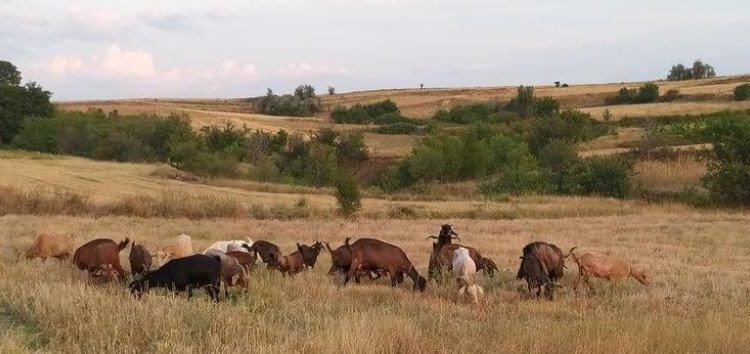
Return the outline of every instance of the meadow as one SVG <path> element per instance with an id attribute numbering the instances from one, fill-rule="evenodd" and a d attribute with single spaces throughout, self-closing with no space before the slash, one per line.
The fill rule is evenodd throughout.
<path id="1" fill-rule="evenodd" d="M 538 195 L 481 197 L 477 180 L 428 185 L 388 194 L 375 188 L 363 189 L 362 208 L 355 220 L 339 217 L 333 189 L 236 179 L 184 176 L 168 165 L 153 163 L 122 163 L 0 149 L 0 353 L 194 352 L 329 353 L 541 352 L 548 353 L 593 352 L 629 353 L 744 352 L 750 345 L 750 238 L 750 213 L 744 209 L 706 209 L 675 202 L 593 197 Z M 288 255 L 296 244 L 323 240 L 338 248 L 346 237 L 374 237 L 400 246 L 425 277 L 432 244 L 424 238 L 439 231 L 441 223 L 452 223 L 463 243 L 474 247 L 496 262 L 500 271 L 495 277 L 478 276 L 486 294 L 476 306 L 457 299 L 455 281 L 429 282 L 425 293 L 414 292 L 409 279 L 395 289 L 384 279 L 343 286 L 340 276 L 329 276 L 330 254 L 321 252 L 316 268 L 288 278 L 261 265 L 252 274 L 249 290 L 231 289 L 229 297 L 214 305 L 202 291 L 191 299 L 154 290 L 139 300 L 131 296 L 125 284 L 94 284 L 69 262 L 26 260 L 21 256 L 40 232 L 72 233 L 78 246 L 94 238 L 130 239 L 154 251 L 182 232 L 191 235 L 196 252 L 219 240 L 246 238 L 273 241 Z M 307 133 L 326 126 L 337 130 L 362 129 L 361 125 L 333 124 L 328 117 L 331 107 L 393 99 L 407 116 L 421 119 L 461 103 L 511 99 L 516 87 L 381 90 L 320 96 L 325 110 L 312 118 L 274 117 L 254 113 L 251 104 L 241 99 L 157 99 L 57 102 L 59 110 L 101 109 L 123 113 L 187 113 L 194 128 L 230 122 L 255 129 Z M 537 95 L 554 97 L 565 107 L 589 112 L 597 120 L 608 110 L 613 121 L 629 117 L 680 115 L 750 108 L 747 103 L 730 101 L 732 88 L 750 76 L 659 83 L 663 92 L 676 88 L 687 97 L 679 101 L 607 106 L 603 100 L 624 86 L 635 88 L 642 83 L 573 85 L 566 89 L 537 85 Z M 572 287 L 578 268 L 570 258 L 554 301 L 531 298 L 523 282 L 515 279 L 523 245 L 538 240 L 554 243 L 565 251 L 576 245 L 578 255 L 592 250 L 622 257 L 646 269 L 654 283 L 645 287 L 631 278 L 617 284 L 593 280 L 598 293 L 575 292 Z M 654 193 L 675 193 L 691 188 L 699 189 L 707 167 L 692 151 L 665 159 L 638 159 L 634 166 L 633 188 Z M 647 128 L 621 125 L 612 133 L 581 144 L 581 156 L 616 154 L 638 147 Z M 388 160 L 408 155 L 419 136 L 365 133 L 371 156 Z M 695 144 L 670 148 L 689 151 L 709 146 Z M 119 255 L 126 270 L 129 247 Z"/>
<path id="2" fill-rule="evenodd" d="M 679 211 L 662 211 L 634 215 L 531 220 L 431 220 L 298 220 L 294 221 L 229 219 L 200 220 L 120 217 L 87 217 L 7 215 L 0 218 L 0 237 L 3 247 L 0 260 L 0 299 L 3 328 L 1 352 L 41 351 L 46 352 L 235 352 L 517 352 L 742 352 L 750 343 L 750 324 L 747 320 L 750 301 L 746 271 L 750 265 L 750 244 L 745 236 L 750 230 L 750 216 L 742 213 Z M 326 276 L 330 256 L 323 252 L 315 269 L 290 278 L 259 268 L 253 275 L 249 291 L 233 290 L 229 299 L 213 305 L 203 293 L 191 300 L 155 290 L 139 301 L 131 297 L 123 285 L 93 285 L 69 263 L 18 259 L 38 231 L 73 232 L 80 242 L 95 237 L 130 238 L 153 249 L 182 231 L 192 235 L 197 251 L 217 240 L 245 236 L 277 242 L 285 252 L 291 252 L 295 242 L 328 241 L 336 248 L 346 236 L 374 236 L 401 246 L 424 275 L 431 247 L 424 237 L 437 231 L 441 222 L 452 221 L 464 243 L 475 246 L 497 261 L 501 273 L 493 278 L 479 277 L 487 293 L 477 306 L 456 301 L 454 282 L 438 285 L 431 281 L 424 293 L 413 292 L 409 281 L 394 290 L 384 280 L 340 287 L 340 281 Z M 529 299 L 522 283 L 514 279 L 521 247 L 531 240 L 547 240 L 565 248 L 579 246 L 579 252 L 597 251 L 619 255 L 647 268 L 656 280 L 649 288 L 630 280 L 615 286 L 596 280 L 597 295 L 575 294 L 570 287 L 577 268 L 569 261 L 563 288 L 554 301 Z"/>

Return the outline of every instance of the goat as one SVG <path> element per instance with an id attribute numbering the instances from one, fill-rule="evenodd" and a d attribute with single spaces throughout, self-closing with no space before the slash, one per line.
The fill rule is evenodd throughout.
<path id="1" fill-rule="evenodd" d="M 280 254 L 276 254 L 276 263 L 277 267 L 281 273 L 285 276 L 287 275 L 292 276 L 302 271 L 305 267 L 304 259 L 301 252 L 299 250 L 299 245 L 298 250 L 287 256 L 284 256 Z"/>
<path id="2" fill-rule="evenodd" d="M 321 250 L 325 249 L 321 242 L 316 240 L 311 247 L 303 244 L 297 244 L 298 249 L 301 254 L 303 258 L 305 267 L 314 268 L 318 256 Z"/>
<path id="3" fill-rule="evenodd" d="M 189 235 L 185 234 L 181 234 L 176 236 L 173 242 L 169 245 L 160 250 L 156 252 L 157 264 L 161 265 L 165 262 L 171 259 L 179 258 L 188 256 L 194 254 L 192 243 L 192 239 Z"/>
<path id="4" fill-rule="evenodd" d="M 132 294 L 139 297 L 151 287 L 164 287 L 175 293 L 182 291 L 187 291 L 189 299 L 192 295 L 192 290 L 195 288 L 206 287 L 206 291 L 214 302 L 219 301 L 220 285 L 221 261 L 219 257 L 198 254 L 171 260 L 157 270 L 148 272 L 142 277 L 133 281 L 129 284 L 129 288 Z"/>
<path id="5" fill-rule="evenodd" d="M 208 249 L 203 253 L 208 256 L 218 257 L 221 263 L 220 275 L 222 281 L 225 285 L 225 297 L 229 297 L 228 288 L 237 285 L 245 289 L 248 287 L 248 281 L 246 269 L 240 265 L 239 261 L 235 258 L 230 256 L 223 252 L 215 249 Z"/>
<path id="6" fill-rule="evenodd" d="M 345 245 L 351 254 L 351 263 L 345 279 L 344 284 L 347 284 L 351 277 L 355 275 L 358 271 L 378 269 L 383 269 L 388 273 L 391 279 L 391 285 L 395 287 L 402 280 L 404 274 L 408 275 L 414 282 L 413 290 L 425 291 L 426 283 L 426 279 L 419 274 L 402 249 L 394 245 L 379 240 L 368 238 L 362 238 L 350 245 L 350 238 L 346 238 Z"/>
<path id="7" fill-rule="evenodd" d="M 74 244 L 74 237 L 70 235 L 60 235 L 52 233 L 41 233 L 36 238 L 25 254 L 26 258 L 29 259 L 37 257 L 44 260 L 51 257 L 61 260 L 67 259 L 73 250 Z"/>
<path id="8" fill-rule="evenodd" d="M 109 267 L 102 268 L 103 265 L 110 265 L 119 274 L 118 279 L 125 280 L 125 270 L 120 266 L 119 256 L 119 252 L 126 247 L 130 240 L 127 238 L 119 244 L 110 239 L 96 239 L 88 242 L 81 246 L 75 251 L 73 259 L 75 265 L 80 269 L 88 271 L 90 276 L 95 278 L 104 273 L 97 271 L 102 271 Z"/>
<path id="9" fill-rule="evenodd" d="M 256 254 L 261 258 L 262 262 L 270 266 L 276 266 L 276 256 L 282 253 L 281 252 L 278 246 L 268 241 L 263 240 L 259 240 L 255 242 L 250 246 L 244 245 L 242 246 L 250 252 Z"/>
<path id="10" fill-rule="evenodd" d="M 574 283 L 574 290 L 577 291 L 582 279 L 594 294 L 595 292 L 593 287 L 589 281 L 590 277 L 604 278 L 610 281 L 618 282 L 627 277 L 631 277 L 635 279 L 643 285 L 649 285 L 651 281 L 650 276 L 643 270 L 633 267 L 631 263 L 617 257 L 591 252 L 583 254 L 580 258 L 571 252 L 573 260 L 577 263 L 579 270 L 578 276 Z"/>
<path id="11" fill-rule="evenodd" d="M 137 245 L 133 241 L 129 255 L 129 260 L 131 269 L 131 273 L 135 276 L 135 275 L 139 275 L 149 271 L 152 265 L 152 257 L 148 250 L 142 245 Z"/>
<path id="12" fill-rule="evenodd" d="M 470 257 L 468 249 L 460 247 L 454 251 L 454 255 L 452 261 L 453 272 L 458 284 L 459 288 L 458 292 L 460 297 L 466 294 L 470 296 L 472 303 L 478 303 L 478 295 L 483 295 L 484 293 L 482 288 L 476 282 L 476 273 L 477 271 L 475 261 Z"/>

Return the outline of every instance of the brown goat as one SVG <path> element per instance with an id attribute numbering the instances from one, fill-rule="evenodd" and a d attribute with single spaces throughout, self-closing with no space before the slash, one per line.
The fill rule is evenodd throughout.
<path id="1" fill-rule="evenodd" d="M 238 262 L 248 273 L 254 270 L 256 265 L 256 256 L 245 251 L 232 251 L 227 253 L 227 255 L 236 259 Z"/>
<path id="2" fill-rule="evenodd" d="M 128 257 L 130 264 L 131 272 L 134 276 L 143 274 L 149 271 L 152 265 L 152 257 L 149 251 L 142 245 L 137 245 L 134 241 L 131 245 L 131 249 Z"/>
<path id="3" fill-rule="evenodd" d="M 67 259 L 73 250 L 74 246 L 74 238 L 70 235 L 60 235 L 52 233 L 40 233 L 37 237 L 27 251 L 25 255 L 27 259 L 38 257 L 39 258 L 45 259 L 53 257 L 62 260 Z"/>
<path id="4" fill-rule="evenodd" d="M 631 263 L 617 257 L 605 255 L 600 253 L 589 252 L 584 254 L 579 258 L 574 254 L 572 254 L 573 259 L 578 265 L 579 269 L 579 273 L 573 287 L 577 291 L 582 279 L 594 293 L 594 287 L 588 282 L 590 277 L 604 278 L 610 281 L 618 282 L 627 277 L 632 277 L 644 285 L 649 285 L 651 281 L 650 276 L 644 271 L 633 267 Z"/>
<path id="5" fill-rule="evenodd" d="M 297 244 L 298 249 L 302 256 L 304 261 L 305 267 L 314 268 L 318 256 L 321 250 L 325 249 L 324 248 L 323 244 L 319 241 L 316 240 L 311 247 L 303 244 Z"/>
<path id="6" fill-rule="evenodd" d="M 391 279 L 391 283 L 394 287 L 402 280 L 404 273 L 414 281 L 414 290 L 424 291 L 426 284 L 426 279 L 419 274 L 402 249 L 394 245 L 378 240 L 370 238 L 362 238 L 351 244 L 350 243 L 350 238 L 346 238 L 345 245 L 351 254 L 351 263 L 344 284 L 348 283 L 351 277 L 355 275 L 358 271 L 380 269 L 386 270 Z"/>
<path id="7" fill-rule="evenodd" d="M 336 273 L 347 274 L 350 268 L 351 260 L 351 253 L 347 247 L 343 245 L 334 250 L 330 246 L 326 241 L 324 244 L 331 256 L 331 266 L 327 274 L 331 276 L 335 275 Z M 368 277 L 372 280 L 378 279 L 382 276 L 387 274 L 386 270 L 376 269 L 371 271 L 369 270 L 362 271 L 355 273 L 354 277 L 356 283 L 360 283 L 360 277 Z"/>
<path id="8" fill-rule="evenodd" d="M 441 246 L 447 244 L 451 244 L 453 239 L 460 240 L 457 233 L 453 230 L 451 224 L 443 224 L 439 233 L 438 236 L 431 235 L 427 237 L 427 240 L 432 239 L 438 239 L 437 243 Z"/>
<path id="9" fill-rule="evenodd" d="M 571 248 L 567 255 L 563 255 L 562 251 L 556 245 L 549 243 L 539 241 L 533 242 L 525 246 L 522 251 L 524 256 L 533 255 L 540 263 L 542 268 L 552 282 L 556 282 L 564 276 L 565 259 L 569 257 L 571 253 L 576 247 Z"/>
<path id="10" fill-rule="evenodd" d="M 284 276 L 288 275 L 292 276 L 297 273 L 301 272 L 305 267 L 304 259 L 300 251 L 296 251 L 291 254 L 287 256 L 285 256 L 278 254 L 276 257 L 276 263 L 277 267 Z"/>
<path id="11" fill-rule="evenodd" d="M 268 241 L 263 240 L 259 240 L 254 242 L 251 246 L 243 245 L 249 252 L 257 254 L 261 258 L 262 262 L 268 264 L 266 265 L 275 266 L 277 254 L 278 255 L 282 254 L 278 246 Z"/>
<path id="12" fill-rule="evenodd" d="M 92 277 L 97 277 L 104 270 L 109 267 L 101 267 L 104 265 L 110 265 L 119 275 L 120 280 L 125 280 L 125 270 L 120 266 L 119 252 L 126 247 L 130 240 L 127 238 L 119 244 L 110 239 L 95 239 L 83 245 L 76 250 L 73 260 L 75 265 L 80 269 L 87 270 Z"/>
<path id="13" fill-rule="evenodd" d="M 469 255 L 475 263 L 477 271 L 482 270 L 489 276 L 494 276 L 494 274 L 498 269 L 495 263 L 491 259 L 483 257 L 475 248 L 459 244 L 445 244 L 441 246 L 439 243 L 433 243 L 433 251 L 430 257 L 428 268 L 428 275 L 430 279 L 438 279 L 442 269 L 452 269 L 452 261 L 455 250 L 462 247 L 467 249 L 469 251 Z"/>

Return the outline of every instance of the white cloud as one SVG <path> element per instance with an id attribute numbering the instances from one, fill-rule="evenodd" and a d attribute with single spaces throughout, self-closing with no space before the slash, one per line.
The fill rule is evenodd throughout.
<path id="1" fill-rule="evenodd" d="M 75 56 L 68 56 L 58 55 L 53 58 L 50 62 L 46 64 L 45 69 L 49 72 L 55 75 L 65 75 L 78 72 L 83 68 L 83 59 L 79 57 Z"/>
<path id="2" fill-rule="evenodd" d="M 334 67 L 327 65 L 312 65 L 305 62 L 295 63 L 289 64 L 277 70 L 277 72 L 280 76 L 287 77 L 299 77 L 299 78 L 320 76 L 327 75 L 342 75 L 348 72 L 347 68 L 339 67 Z"/>
<path id="3" fill-rule="evenodd" d="M 132 51 L 122 51 L 118 45 L 111 45 L 104 56 L 97 60 L 98 68 L 101 74 L 113 76 L 144 78 L 154 78 L 157 74 L 152 54 L 148 52 L 136 50 Z"/>
<path id="4" fill-rule="evenodd" d="M 77 5 L 73 5 L 68 10 L 68 17 L 70 21 L 77 25 L 90 30 L 99 31 L 114 31 L 121 28 L 125 23 L 123 17 L 117 12 L 107 9 L 99 8 L 101 9 L 87 8 Z"/>

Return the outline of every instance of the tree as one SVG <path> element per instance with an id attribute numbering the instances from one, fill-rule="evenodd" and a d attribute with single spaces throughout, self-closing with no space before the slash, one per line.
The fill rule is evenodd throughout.
<path id="1" fill-rule="evenodd" d="M 508 108 L 521 116 L 525 118 L 531 116 L 533 113 L 533 105 L 535 101 L 534 90 L 534 86 L 526 86 L 520 85 L 517 90 L 517 96 L 509 101 Z"/>
<path id="2" fill-rule="evenodd" d="M 360 191 L 356 180 L 353 176 L 343 173 L 342 173 L 337 180 L 335 184 L 335 195 L 339 208 L 340 214 L 348 218 L 356 216 L 356 214 L 362 207 Z"/>
<path id="3" fill-rule="evenodd" d="M 710 123 L 706 130 L 706 136 L 713 147 L 710 151 L 707 164 L 707 172 L 702 181 L 715 201 L 732 205 L 750 206 L 750 155 L 750 120 L 742 116 L 730 116 Z"/>
<path id="4" fill-rule="evenodd" d="M 329 96 L 330 95 L 334 95 L 335 93 L 335 88 L 333 86 L 329 86 L 328 89 Z"/>
<path id="5" fill-rule="evenodd" d="M 710 65 L 699 60 L 694 60 L 693 67 L 687 68 L 682 64 L 673 65 L 666 79 L 672 81 L 676 81 L 698 79 L 703 79 L 715 77 L 716 75 L 715 69 Z"/>
<path id="6" fill-rule="evenodd" d="M 18 71 L 16 66 L 9 62 L 0 60 L 0 85 L 4 85 L 19 86 L 21 81 L 21 73 Z"/>
<path id="7" fill-rule="evenodd" d="M 312 86 L 308 84 L 302 84 L 304 85 L 299 85 L 294 91 L 294 95 L 301 99 L 302 100 L 314 99 L 316 97 L 315 92 L 315 88 Z"/>
<path id="8" fill-rule="evenodd" d="M 6 61 L 0 61 L 0 144 L 6 144 L 10 143 L 20 130 L 24 119 L 31 116 L 40 117 L 48 117 L 52 115 L 54 108 L 50 101 L 51 93 L 34 82 L 30 82 L 25 85 L 20 85 L 21 77 L 20 73 L 13 64 Z"/>

